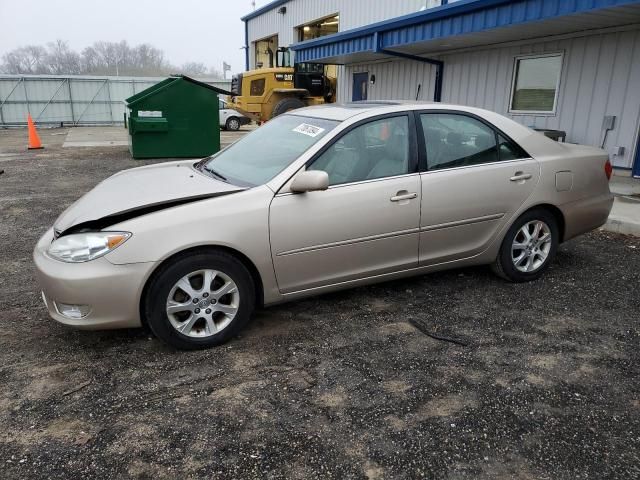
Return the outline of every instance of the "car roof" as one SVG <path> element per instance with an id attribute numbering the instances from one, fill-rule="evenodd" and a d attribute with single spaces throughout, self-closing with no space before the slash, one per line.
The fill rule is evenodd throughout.
<path id="1" fill-rule="evenodd" d="M 399 106 L 417 105 L 421 105 L 425 106 L 434 104 L 431 102 L 419 102 L 388 100 L 378 100 L 374 101 L 364 101 L 350 102 L 339 104 L 327 104 L 297 109 L 288 113 L 293 115 L 306 116 L 325 119 L 329 120 L 344 121 L 354 116 L 367 113 L 376 114 L 383 114 L 387 112 L 397 111 Z"/>
<path id="2" fill-rule="evenodd" d="M 507 117 L 491 111 L 475 107 L 445 103 L 421 101 L 393 100 L 377 100 L 373 101 L 364 101 L 339 104 L 327 104 L 302 108 L 287 112 L 288 115 L 292 115 L 318 118 L 343 122 L 349 120 L 357 121 L 375 116 L 411 110 L 429 110 L 463 112 L 482 118 L 505 133 L 512 139 L 519 142 L 532 135 L 537 139 L 540 135 L 521 124 Z"/>
<path id="3" fill-rule="evenodd" d="M 356 116 L 364 118 L 370 116 L 407 110 L 454 110 L 466 112 L 478 115 L 484 117 L 488 114 L 495 114 L 495 113 L 475 107 L 453 104 L 428 101 L 392 100 L 372 100 L 368 101 L 360 101 L 337 104 L 326 104 L 315 106 L 301 108 L 288 112 L 288 114 L 326 119 L 329 120 L 344 121 Z"/>

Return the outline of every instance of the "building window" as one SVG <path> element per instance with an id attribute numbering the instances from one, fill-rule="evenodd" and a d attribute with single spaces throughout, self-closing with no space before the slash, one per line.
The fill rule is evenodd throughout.
<path id="1" fill-rule="evenodd" d="M 298 33 L 298 41 L 304 41 L 338 33 L 339 29 L 339 15 L 337 14 L 332 16 L 317 20 L 301 26 L 297 27 Z"/>
<path id="2" fill-rule="evenodd" d="M 256 69 L 265 68 L 273 68 L 275 65 L 275 55 L 279 48 L 277 35 L 273 35 L 273 36 L 253 42 L 255 57 L 254 64 Z"/>
<path id="3" fill-rule="evenodd" d="M 515 58 L 514 71 L 510 105 L 510 113 L 534 113 L 555 114 L 563 61 L 563 53 L 550 54 L 521 56 Z"/>

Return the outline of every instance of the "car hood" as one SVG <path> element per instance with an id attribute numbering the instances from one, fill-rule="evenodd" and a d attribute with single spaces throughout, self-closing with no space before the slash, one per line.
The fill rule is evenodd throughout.
<path id="1" fill-rule="evenodd" d="M 54 229 L 57 235 L 86 228 L 93 229 L 101 229 L 128 219 L 177 205 L 240 191 L 245 189 L 220 181 L 193 169 L 194 160 L 187 160 L 146 166 L 123 171 L 106 179 L 66 209 L 55 222 Z"/>

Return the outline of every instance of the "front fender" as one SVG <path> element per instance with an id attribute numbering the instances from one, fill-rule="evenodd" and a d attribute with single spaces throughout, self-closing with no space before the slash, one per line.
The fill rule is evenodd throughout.
<path id="1" fill-rule="evenodd" d="M 148 214 L 113 225 L 109 229 L 132 232 L 132 237 L 123 245 L 107 255 L 106 259 L 115 264 L 125 264 L 145 262 L 161 262 L 177 253 L 191 248 L 205 246 L 220 246 L 239 251 L 251 261 L 258 271 L 263 281 L 265 303 L 272 303 L 280 299 L 272 263 L 269 236 L 269 205 L 274 194 L 268 187 L 262 186 L 225 196 L 199 201 Z"/>

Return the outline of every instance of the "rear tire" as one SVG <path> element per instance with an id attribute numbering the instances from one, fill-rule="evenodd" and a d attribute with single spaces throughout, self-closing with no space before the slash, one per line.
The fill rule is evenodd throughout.
<path id="1" fill-rule="evenodd" d="M 238 118 L 236 117 L 232 117 L 228 118 L 225 125 L 225 129 L 229 131 L 238 131 L 240 128 L 240 122 Z"/>
<path id="2" fill-rule="evenodd" d="M 279 101 L 275 106 L 272 112 L 271 119 L 286 112 L 292 110 L 300 108 L 306 106 L 304 102 L 300 99 L 296 97 L 288 97 Z"/>
<path id="3" fill-rule="evenodd" d="M 255 304 L 255 286 L 251 275 L 243 263 L 233 256 L 224 252 L 202 252 L 178 258 L 162 268 L 152 281 L 148 289 L 144 304 L 147 324 L 151 330 L 158 338 L 178 349 L 187 350 L 203 349 L 222 344 L 237 334 L 249 320 L 253 312 Z"/>
<path id="4" fill-rule="evenodd" d="M 544 209 L 533 209 L 520 216 L 512 225 L 505 236 L 496 260 L 492 265 L 492 270 L 499 276 L 511 282 L 520 283 L 536 280 L 546 271 L 556 255 L 559 239 L 559 230 L 557 221 L 553 214 Z"/>

